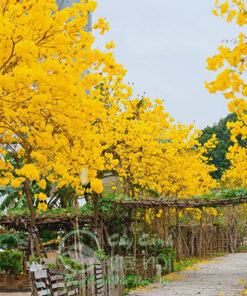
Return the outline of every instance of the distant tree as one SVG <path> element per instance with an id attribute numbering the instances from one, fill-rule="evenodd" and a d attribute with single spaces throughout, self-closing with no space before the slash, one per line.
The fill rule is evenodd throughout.
<path id="1" fill-rule="evenodd" d="M 229 169 L 230 165 L 230 161 L 226 157 L 226 153 L 228 152 L 228 148 L 234 143 L 231 140 L 231 136 L 230 131 L 227 127 L 227 122 L 236 122 L 238 116 L 234 113 L 230 113 L 229 115 L 222 119 L 217 123 L 212 126 L 208 126 L 204 129 L 202 134 L 200 138 L 200 143 L 203 144 L 211 138 L 213 134 L 216 134 L 218 142 L 216 148 L 208 152 L 210 158 L 209 163 L 214 164 L 218 169 L 210 174 L 216 179 L 220 179 L 222 175 L 225 170 Z"/>

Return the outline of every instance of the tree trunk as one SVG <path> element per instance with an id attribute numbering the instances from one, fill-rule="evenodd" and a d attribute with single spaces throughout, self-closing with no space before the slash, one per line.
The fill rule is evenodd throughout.
<path id="1" fill-rule="evenodd" d="M 94 209 L 94 229 L 96 234 L 98 234 L 98 227 L 99 211 L 99 206 L 98 202 L 99 196 L 95 193 L 93 193 L 92 198 Z"/>
<path id="2" fill-rule="evenodd" d="M 76 259 L 77 261 L 79 257 L 80 259 L 82 255 L 82 246 L 80 238 L 79 220 L 79 216 L 78 218 L 79 212 L 78 214 L 79 206 L 78 199 L 76 198 L 75 202 L 74 200 L 75 216 L 75 253 Z"/>
<path id="3" fill-rule="evenodd" d="M 37 229 L 35 225 L 35 221 L 36 217 L 35 211 L 31 194 L 30 185 L 29 179 L 28 181 L 26 178 L 25 183 L 25 190 L 28 206 L 30 213 L 30 223 L 29 227 L 32 241 L 34 248 L 34 255 L 38 257 L 42 256 L 41 255 L 41 251 L 39 242 L 38 237 Z"/>

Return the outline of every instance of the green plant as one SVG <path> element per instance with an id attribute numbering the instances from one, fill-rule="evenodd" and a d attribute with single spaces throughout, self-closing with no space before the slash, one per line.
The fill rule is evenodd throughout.
<path id="1" fill-rule="evenodd" d="M 27 238 L 25 234 L 23 233 L 3 233 L 5 234 L 0 234 L 0 248 L 5 249 L 11 249 L 16 248 L 19 246 L 27 246 Z"/>
<path id="2" fill-rule="evenodd" d="M 105 254 L 104 250 L 100 249 L 96 251 L 95 254 L 96 258 L 100 260 L 104 260 L 108 259 L 108 257 L 106 253 Z"/>
<path id="3" fill-rule="evenodd" d="M 45 264 L 45 267 L 48 269 L 56 269 L 57 267 L 58 266 L 54 263 L 49 263 Z"/>
<path id="4" fill-rule="evenodd" d="M 106 194 L 108 195 L 104 196 L 101 198 L 99 206 L 100 206 L 100 211 L 105 214 L 111 214 L 114 208 L 115 213 L 116 212 L 119 210 L 122 210 L 121 207 L 119 209 L 116 205 L 116 202 L 120 200 L 124 200 L 128 198 L 127 197 L 121 194 Z"/>
<path id="5" fill-rule="evenodd" d="M 223 189 L 215 191 L 212 191 L 206 194 L 199 196 L 195 196 L 192 198 L 199 200 L 199 199 L 208 200 L 223 199 L 227 199 L 239 197 L 241 196 L 244 197 L 247 195 L 247 189 L 245 188 L 238 188 L 236 189 Z"/>
<path id="6" fill-rule="evenodd" d="M 124 285 L 126 289 L 131 289 L 137 287 L 142 287 L 153 283 L 154 279 L 151 278 L 143 279 L 142 278 L 137 276 L 138 275 L 130 274 L 128 275 L 126 275 L 124 279 Z"/>
<path id="7" fill-rule="evenodd" d="M 172 246 L 166 245 L 165 241 L 162 239 L 153 237 L 155 238 L 150 237 L 149 240 L 146 240 L 147 246 L 147 250 L 148 254 L 155 255 L 158 260 L 159 264 L 161 264 L 163 273 L 166 273 L 173 270 L 173 265 L 176 255 L 174 248 Z"/>
<path id="8" fill-rule="evenodd" d="M 3 249 L 7 249 L 16 248 L 17 246 L 17 236 L 14 234 L 1 234 L 0 237 L 0 247 Z"/>
<path id="9" fill-rule="evenodd" d="M 47 242 L 51 240 L 56 239 L 58 235 L 56 231 L 52 231 L 48 229 L 42 229 L 39 233 L 40 237 L 42 240 L 42 242 Z"/>
<path id="10" fill-rule="evenodd" d="M 164 273 L 170 272 L 174 270 L 174 263 L 176 255 L 176 253 L 173 247 L 169 246 L 166 246 L 159 254 L 160 262 L 162 266 L 162 269 Z"/>
<path id="11" fill-rule="evenodd" d="M 240 246 L 237 248 L 237 252 L 247 252 L 247 246 Z"/>
<path id="12" fill-rule="evenodd" d="M 29 258 L 29 262 L 32 263 L 39 263 L 39 265 L 42 261 L 42 258 L 37 256 L 32 256 Z"/>
<path id="13" fill-rule="evenodd" d="M 185 269 L 190 266 L 192 266 L 192 265 L 200 262 L 200 260 L 196 258 L 191 258 L 187 259 L 184 259 L 179 261 L 175 261 L 174 264 L 174 272 L 177 272 Z"/>
<path id="14" fill-rule="evenodd" d="M 74 271 L 78 271 L 83 269 L 83 266 L 75 260 L 73 259 L 71 259 L 65 256 L 60 256 L 58 260 L 59 262 L 63 267 L 64 268 L 68 270 Z"/>
<path id="15" fill-rule="evenodd" d="M 23 253 L 18 251 L 12 251 L 8 250 L 6 251 L 0 252 L 0 271 L 4 271 L 4 272 L 17 275 L 21 273 L 23 269 Z"/>

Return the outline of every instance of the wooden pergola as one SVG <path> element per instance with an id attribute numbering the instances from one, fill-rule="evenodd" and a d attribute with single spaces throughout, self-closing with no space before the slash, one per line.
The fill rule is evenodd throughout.
<path id="1" fill-rule="evenodd" d="M 74 216 L 64 215 L 48 216 L 42 215 L 44 216 L 37 216 L 35 222 L 35 226 L 39 229 L 37 230 L 47 229 L 51 230 L 68 229 L 72 229 L 74 228 L 75 218 Z M 9 228 L 13 228 L 17 230 L 23 230 L 28 231 L 28 227 L 30 222 L 28 217 L 26 216 L 9 216 L 3 215 L 5 216 L 0 216 L 0 226 L 8 227 Z M 93 216 L 79 216 L 78 218 L 78 222 L 79 226 L 84 226 L 88 224 L 92 224 L 93 220 Z"/>
<path id="2" fill-rule="evenodd" d="M 247 195 L 243 195 L 245 196 L 240 196 L 232 198 L 222 199 L 203 200 L 201 199 L 164 199 L 160 198 L 156 199 L 149 199 L 129 200 L 115 202 L 117 206 L 118 205 L 129 208 L 168 208 L 166 209 L 172 208 L 183 209 L 188 208 L 192 208 L 215 207 L 221 207 L 237 205 L 247 203 Z"/>
<path id="3" fill-rule="evenodd" d="M 224 207 L 238 205 L 242 204 L 247 203 L 247 195 L 232 198 L 222 199 L 203 200 L 201 199 L 163 199 L 165 198 L 151 199 L 125 200 L 116 202 L 114 206 L 119 206 L 130 209 L 141 209 L 156 208 L 169 209 L 173 208 L 180 209 L 193 208 L 218 207 Z M 37 216 L 35 223 L 36 227 L 40 230 L 45 229 L 53 230 L 64 229 L 73 229 L 74 227 L 75 219 L 74 215 L 68 215 L 65 214 L 61 215 L 53 215 L 55 216 L 47 215 Z M 0 226 L 11 228 L 18 230 L 28 230 L 28 226 L 30 222 L 29 217 L 25 216 L 10 216 L 4 215 L 0 217 Z M 92 225 L 93 223 L 93 216 L 87 215 L 79 215 L 78 220 L 79 226 Z"/>
<path id="4" fill-rule="evenodd" d="M 229 198 L 207 199 L 170 199 L 158 198 L 154 199 L 148 198 L 131 199 L 114 202 L 114 207 L 110 214 L 106 216 L 102 213 L 99 214 L 98 219 L 99 228 L 97 233 L 102 246 L 108 247 L 106 238 L 111 231 L 115 231 L 113 220 L 119 218 L 124 225 L 126 233 L 133 236 L 133 253 L 136 257 L 137 248 L 136 245 L 137 237 L 140 225 L 143 221 L 143 231 L 146 232 L 160 225 L 160 236 L 166 241 L 171 236 L 173 240 L 178 260 L 182 256 L 194 256 L 205 257 L 214 251 L 229 251 L 233 252 L 242 242 L 242 235 L 236 231 L 235 225 L 236 217 L 234 217 L 235 206 L 247 203 L 247 195 L 243 195 Z M 63 213 L 58 215 L 44 214 L 36 216 L 35 225 L 38 231 L 45 229 L 55 231 L 64 230 L 69 231 L 86 226 L 90 228 L 94 225 L 94 215 L 84 215 L 80 214 L 76 217 L 72 214 Z M 222 208 L 229 208 L 229 222 L 223 227 L 213 223 L 203 225 L 202 220 L 197 223 L 184 226 L 179 219 L 179 211 L 190 208 L 197 208 L 202 210 L 209 207 Z M 10 216 L 4 215 L 0 217 L 0 226 L 20 230 L 29 231 L 29 225 L 30 221 L 28 216 Z M 155 214 L 151 225 L 147 225 L 145 218 L 145 214 L 137 214 L 139 210 L 146 212 L 151 208 L 157 213 L 162 208 L 162 217 L 157 218 Z M 122 210 L 122 215 L 118 217 L 118 209 Z M 190 247 L 194 250 L 190 252 Z M 177 211 L 170 211 L 174 209 Z"/>

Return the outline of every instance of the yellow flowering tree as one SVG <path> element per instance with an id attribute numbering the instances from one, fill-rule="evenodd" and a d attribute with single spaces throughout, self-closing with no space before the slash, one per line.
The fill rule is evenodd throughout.
<path id="1" fill-rule="evenodd" d="M 210 172 L 214 170 L 213 166 L 208 165 L 204 153 L 213 146 L 214 138 L 201 147 L 198 141 L 199 133 L 193 129 L 193 126 L 185 126 L 181 124 L 174 124 L 168 113 L 164 112 L 163 101 L 157 100 L 153 103 L 147 98 L 133 99 L 126 100 L 122 103 L 121 110 L 115 118 L 112 136 L 115 142 L 110 148 L 109 155 L 118 161 L 114 169 L 123 180 L 125 194 L 133 196 L 143 193 L 152 193 L 169 197 L 188 197 L 205 193 L 217 185 L 210 175 Z"/>
<path id="2" fill-rule="evenodd" d="M 102 178 L 105 172 L 112 171 L 123 178 L 126 192 L 133 196 L 139 192 L 145 192 L 182 197 L 201 194 L 206 192 L 216 185 L 210 176 L 213 167 L 207 164 L 204 154 L 213 144 L 208 142 L 202 148 L 197 140 L 199 135 L 191 126 L 176 125 L 164 110 L 162 101 L 157 100 L 153 103 L 147 99 L 130 99 L 132 90 L 123 83 L 125 72 L 124 68 L 116 63 L 112 52 L 114 42 L 106 43 L 106 50 L 102 51 L 93 48 L 94 36 L 85 30 L 88 20 L 88 14 L 96 9 L 96 3 L 91 0 L 84 0 L 60 11 L 55 0 L 5 0 L 0 2 L 0 91 L 1 95 L 0 108 L 0 167 L 1 173 L 0 186 L 11 186 L 24 191 L 27 200 L 31 218 L 30 230 L 36 250 L 36 254 L 40 254 L 38 239 L 35 227 L 35 214 L 34 199 L 38 200 L 38 211 L 45 211 L 47 207 L 46 187 L 49 182 L 58 188 L 71 187 L 77 195 L 88 193 L 92 194 L 94 203 L 103 190 Z M 110 28 L 105 19 L 101 18 L 93 26 L 102 34 Z M 39 188 L 36 193 L 32 189 L 32 184 Z"/>
<path id="3" fill-rule="evenodd" d="M 226 187 L 235 188 L 237 188 L 242 187 L 247 188 L 247 166 L 246 162 L 247 158 L 247 150 L 245 147 L 241 147 L 240 145 L 235 144 L 234 146 L 230 147 L 227 156 L 231 162 L 231 168 L 225 172 L 222 178 L 223 181 Z"/>
<path id="4" fill-rule="evenodd" d="M 231 121 L 228 125 L 232 135 L 231 139 L 234 143 L 234 145 L 229 151 L 227 157 L 231 162 L 231 168 L 223 176 L 223 181 L 229 186 L 246 186 L 247 156 L 246 140 L 247 138 L 247 99 L 246 101 L 247 91 L 246 73 L 247 65 L 247 37 L 244 32 L 247 22 L 247 8 L 246 1 L 242 0 L 232 0 L 222 1 L 216 0 L 216 9 L 212 10 L 215 15 L 225 18 L 227 22 L 235 22 L 240 28 L 240 32 L 238 37 L 235 42 L 221 45 L 218 49 L 218 53 L 212 57 L 209 57 L 207 61 L 209 70 L 218 72 L 215 80 L 207 83 L 206 86 L 210 93 L 221 92 L 228 101 L 228 107 L 230 112 L 236 112 L 238 116 L 238 121 L 233 123 Z"/>
<path id="5" fill-rule="evenodd" d="M 55 183 L 58 188 L 69 185 L 73 187 L 79 195 L 85 192 L 81 184 L 80 175 L 83 170 L 87 170 L 87 181 L 91 183 L 92 190 L 98 194 L 102 192 L 102 181 L 98 179 L 97 172 L 104 170 L 104 159 L 101 152 L 105 148 L 102 144 L 104 134 L 98 131 L 107 117 L 107 112 L 97 87 L 103 81 L 114 96 L 114 87 L 118 87 L 118 94 L 122 93 L 119 81 L 125 72 L 121 65 L 116 64 L 113 55 L 108 52 L 104 53 L 93 48 L 94 37 L 84 29 L 88 21 L 88 13 L 96 9 L 96 2 L 83 0 L 72 7 L 59 10 L 55 0 L 30 0 L 26 1 L 8 0 L 0 2 L 0 91 L 1 95 L 0 106 L 0 166 L 1 172 L 0 187 L 9 185 L 17 189 L 23 185 L 31 216 L 31 232 L 34 238 L 36 254 L 40 253 L 35 230 L 35 211 L 32 199 L 36 197 L 39 201 L 38 210 L 46 210 L 46 196 L 44 192 L 47 182 Z M 102 20 L 95 26 L 103 33 L 107 28 L 106 23 Z M 40 187 L 40 193 L 34 196 L 30 186 L 34 183 Z"/>

